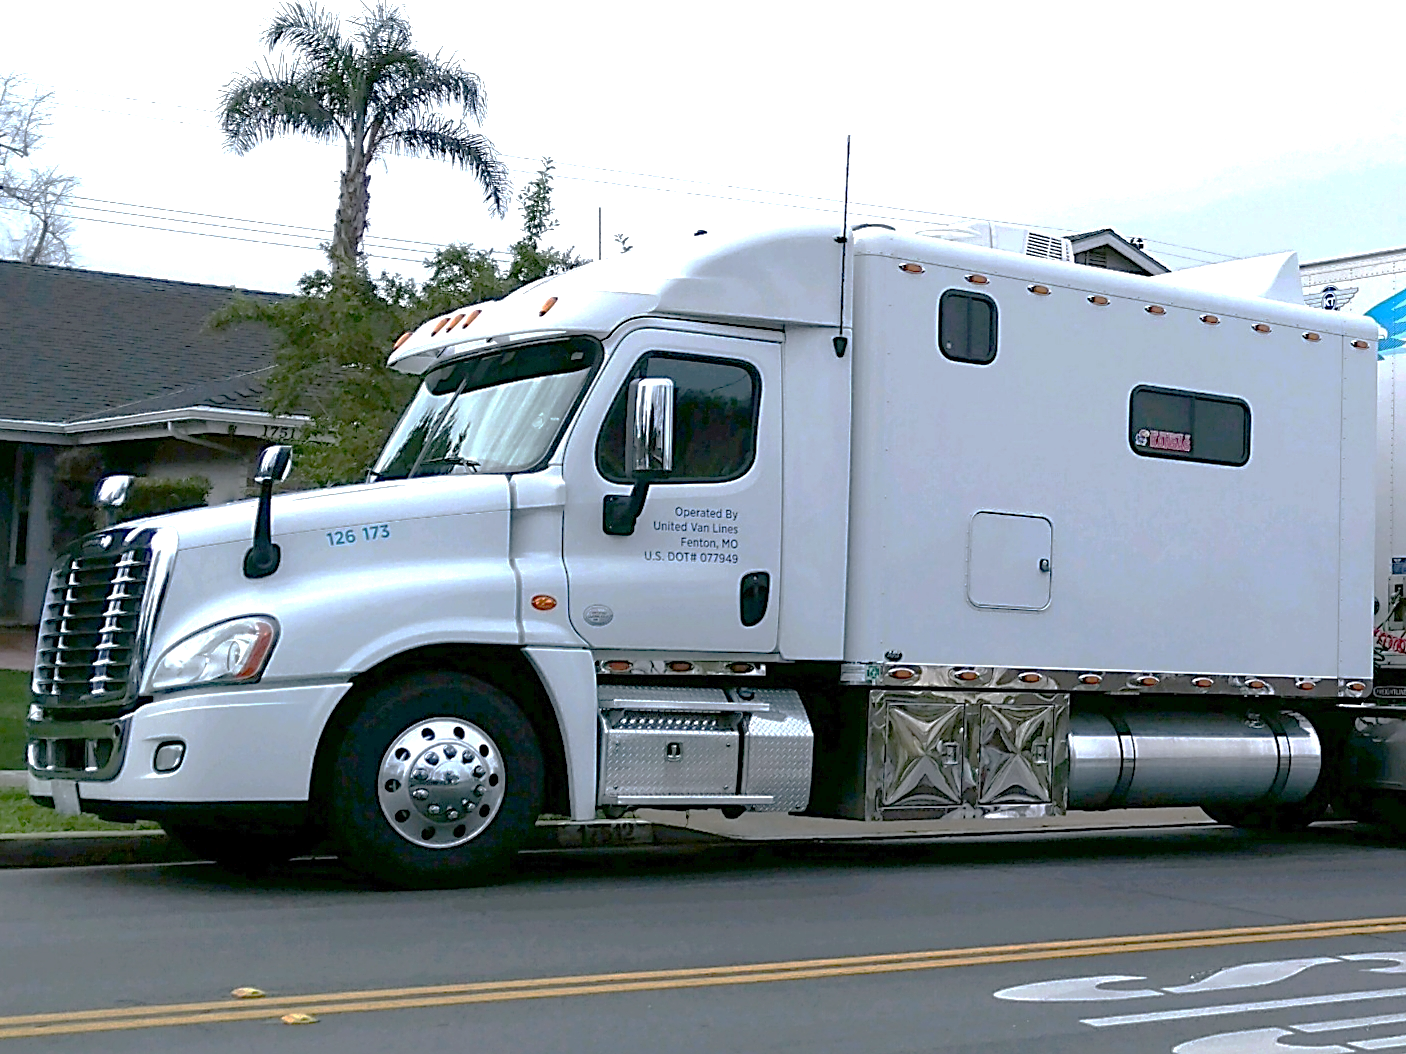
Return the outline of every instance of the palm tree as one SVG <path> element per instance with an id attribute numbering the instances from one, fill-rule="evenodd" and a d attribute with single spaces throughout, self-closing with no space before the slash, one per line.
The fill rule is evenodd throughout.
<path id="1" fill-rule="evenodd" d="M 380 0 L 352 23 L 358 30 L 352 38 L 344 37 L 337 18 L 314 3 L 287 3 L 276 15 L 262 38 L 270 53 L 283 44 L 292 52 L 292 64 L 268 62 L 230 83 L 223 92 L 221 125 L 229 148 L 242 155 L 262 141 L 283 133 L 301 133 L 326 142 L 344 141 L 346 154 L 331 248 L 334 270 L 344 273 L 356 267 L 368 220 L 370 163 L 385 152 L 444 159 L 470 170 L 483 187 L 485 201 L 496 215 L 504 215 L 510 193 L 507 170 L 490 141 L 473 130 L 467 121 L 482 122 L 486 98 L 479 78 L 438 53 L 431 57 L 413 49 L 410 26 L 397 8 Z M 457 121 L 436 111 L 449 103 L 462 107 Z"/>

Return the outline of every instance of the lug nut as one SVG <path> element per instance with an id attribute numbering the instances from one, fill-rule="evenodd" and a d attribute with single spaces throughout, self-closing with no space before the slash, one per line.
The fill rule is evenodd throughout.
<path id="1" fill-rule="evenodd" d="M 485 789 L 483 785 L 478 785 L 473 788 L 472 794 L 476 798 L 482 798 L 485 792 Z"/>
<path id="2" fill-rule="evenodd" d="M 437 765 L 440 760 L 439 755 L 432 751 L 425 755 L 425 760 L 428 765 Z"/>
<path id="3" fill-rule="evenodd" d="M 433 804 L 428 807 L 427 811 L 430 815 L 435 816 L 439 815 L 441 811 L 440 805 Z"/>
<path id="4" fill-rule="evenodd" d="M 457 809 L 451 808 L 445 813 L 449 820 L 456 820 L 460 817 L 460 813 Z"/>
<path id="5" fill-rule="evenodd" d="M 411 779 L 416 782 L 425 782 L 429 777 L 429 773 L 427 769 L 421 768 L 416 768 L 411 775 Z"/>
<path id="6" fill-rule="evenodd" d="M 411 792 L 412 798 L 418 801 L 425 801 L 429 796 L 429 792 L 423 788 L 418 788 Z"/>
<path id="7" fill-rule="evenodd" d="M 473 776 L 476 778 L 481 778 L 487 773 L 483 766 L 479 765 L 474 767 L 473 772 Z"/>
<path id="8" fill-rule="evenodd" d="M 443 748 L 443 752 L 446 758 L 453 758 L 456 754 L 456 748 L 452 745 L 448 745 Z"/>

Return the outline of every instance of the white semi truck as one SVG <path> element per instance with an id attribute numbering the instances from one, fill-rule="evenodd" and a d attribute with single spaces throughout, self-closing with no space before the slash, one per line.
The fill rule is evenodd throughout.
<path id="1" fill-rule="evenodd" d="M 1387 453 L 1374 500 L 1376 323 L 1304 306 L 1292 254 L 1146 278 L 1073 265 L 1064 241 L 988 231 L 982 245 L 867 226 L 847 231 L 791 230 L 729 240 L 710 235 L 588 266 L 429 321 L 396 344 L 390 363 L 424 379 L 363 485 L 270 497 L 289 462 L 287 447 L 263 452 L 258 500 L 128 523 L 87 536 L 57 560 L 40 631 L 28 732 L 29 793 L 38 801 L 114 819 L 152 819 L 219 860 L 250 863 L 328 839 L 353 868 L 403 886 L 473 882 L 502 871 L 543 813 L 585 821 L 637 807 L 774 811 L 869 820 L 1058 814 L 1064 811 L 1195 803 L 1234 825 L 1289 828 L 1334 813 L 1393 817 L 1406 785 L 1406 726 L 1383 693 L 1406 683 L 1406 670 L 1373 666 L 1401 593 L 1388 593 L 1396 554 L 1391 456 L 1397 444 L 1391 383 L 1380 415 Z M 119 502 L 124 479 L 105 481 L 104 501 Z M 1374 503 L 1386 516 L 1374 558 Z"/>

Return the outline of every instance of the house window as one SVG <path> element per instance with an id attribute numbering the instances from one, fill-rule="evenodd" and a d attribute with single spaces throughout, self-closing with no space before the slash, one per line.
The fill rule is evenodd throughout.
<path id="1" fill-rule="evenodd" d="M 15 451 L 14 488 L 11 506 L 13 512 L 10 560 L 11 566 L 20 567 L 27 563 L 27 556 L 30 507 L 34 473 L 34 454 L 32 450 L 19 446 Z"/>
<path id="2" fill-rule="evenodd" d="M 939 300 L 938 319 L 938 339 L 939 349 L 945 357 L 953 361 L 979 365 L 991 364 L 997 354 L 997 307 L 994 301 L 986 296 L 955 289 L 944 292 Z"/>
<path id="3" fill-rule="evenodd" d="M 1244 401 L 1230 397 L 1144 386 L 1139 386 L 1130 394 L 1129 441 L 1134 452 L 1142 456 L 1242 467 L 1250 459 L 1251 410 Z"/>

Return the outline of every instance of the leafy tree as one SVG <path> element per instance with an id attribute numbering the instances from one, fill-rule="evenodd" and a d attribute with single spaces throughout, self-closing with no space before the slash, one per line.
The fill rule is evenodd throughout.
<path id="1" fill-rule="evenodd" d="M 29 263 L 69 265 L 73 262 L 69 241 L 73 231 L 72 222 L 66 211 L 79 181 L 74 178 L 60 174 L 56 168 L 22 167 L 19 162 L 30 157 L 42 140 L 51 94 L 24 91 L 23 82 L 16 74 L 0 75 L 0 207 L 26 212 L 29 218 L 17 234 L 12 231 L 4 235 L 3 255 Z"/>
<path id="2" fill-rule="evenodd" d="M 363 265 L 351 270 L 318 270 L 301 278 L 297 295 L 274 303 L 240 296 L 209 320 L 215 329 L 246 322 L 264 323 L 276 333 L 275 365 L 266 395 L 266 408 L 275 413 L 308 413 L 311 421 L 295 445 L 293 486 L 321 486 L 362 481 L 417 383 L 413 379 L 388 368 L 384 362 L 396 336 L 426 319 L 465 305 L 500 298 L 523 284 L 588 262 L 571 252 L 542 245 L 543 236 L 556 226 L 551 207 L 551 163 L 548 158 L 523 199 L 523 236 L 512 246 L 506 267 L 500 266 L 493 252 L 464 244 L 449 244 L 424 262 L 431 272 L 422 286 L 405 277 L 385 273 L 373 280 Z"/>
<path id="3" fill-rule="evenodd" d="M 479 78 L 438 53 L 429 56 L 413 49 L 410 25 L 398 9 L 381 0 L 353 23 L 358 32 L 346 38 L 336 17 L 315 3 L 289 3 L 279 10 L 263 37 L 270 53 L 283 46 L 292 54 L 291 64 L 267 62 L 229 84 L 223 93 L 221 122 L 227 145 L 240 155 L 273 136 L 297 132 L 325 142 L 343 141 L 345 157 L 330 253 L 334 271 L 350 276 L 356 271 L 368 219 L 370 163 L 388 153 L 430 157 L 461 165 L 476 177 L 493 212 L 503 215 L 510 194 L 507 170 L 489 139 L 474 131 L 468 121 L 481 122 L 485 112 L 485 95 Z M 457 121 L 437 111 L 447 104 L 461 107 Z"/>

